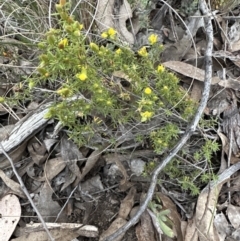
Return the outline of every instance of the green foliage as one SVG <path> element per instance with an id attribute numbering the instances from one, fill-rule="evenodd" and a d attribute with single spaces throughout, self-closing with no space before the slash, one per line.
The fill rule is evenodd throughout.
<path id="1" fill-rule="evenodd" d="M 121 125 L 127 124 L 136 125 L 140 123 L 148 124 L 162 116 L 166 119 L 156 127 L 151 126 L 146 132 L 135 134 L 135 141 L 139 143 L 150 140 L 150 143 L 157 154 L 163 154 L 167 150 L 172 148 L 178 140 L 181 127 L 178 122 L 168 121 L 167 119 L 177 115 L 179 120 L 190 120 L 195 112 L 196 105 L 179 85 L 179 79 L 172 73 L 166 70 L 164 66 L 159 64 L 159 56 L 164 47 L 159 44 L 157 35 L 153 34 L 149 37 L 149 47 L 144 46 L 135 53 L 130 46 L 122 44 L 115 29 L 109 28 L 90 42 L 88 36 L 85 35 L 84 26 L 69 15 L 70 4 L 63 1 L 55 6 L 57 11 L 55 17 L 59 19 L 57 27 L 46 32 L 38 47 L 41 53 L 39 57 L 39 65 L 36 72 L 19 84 L 21 91 L 15 93 L 15 96 L 9 99 L 3 97 L 0 101 L 13 105 L 35 99 L 35 94 L 42 90 L 43 98 L 49 98 L 53 103 L 45 117 L 46 118 L 53 118 L 60 121 L 62 125 L 68 128 L 68 134 L 79 146 L 90 143 L 92 138 L 97 134 L 110 144 L 115 145 L 117 136 L 106 134 L 106 129 L 115 130 Z M 196 195 L 198 189 L 193 173 L 179 168 L 180 161 L 176 158 L 166 167 L 165 172 L 169 177 L 179 181 L 185 190 L 189 190 Z M 196 161 L 205 158 L 209 161 L 217 148 L 216 144 L 206 142 L 202 149 L 196 153 Z M 149 175 L 157 165 L 157 161 L 152 161 L 146 166 L 145 175 Z M 206 176 L 201 180 L 210 180 Z"/>
<path id="2" fill-rule="evenodd" d="M 52 97 L 54 93 L 54 103 L 45 117 L 58 119 L 64 126 L 68 127 L 71 137 L 81 145 L 88 142 L 96 131 L 110 118 L 109 128 L 113 128 L 117 125 L 132 122 L 149 122 L 154 116 L 164 113 L 170 115 L 174 109 L 184 118 L 190 118 L 194 113 L 195 105 L 178 85 L 179 80 L 174 74 L 170 73 L 161 65 L 155 65 L 164 46 L 158 44 L 158 37 L 153 33 L 149 38 L 149 48 L 143 47 L 134 53 L 129 46 L 123 46 L 119 40 L 115 29 L 110 28 L 103 32 L 97 41 L 89 43 L 88 37 L 84 35 L 84 26 L 69 15 L 69 3 L 56 4 L 57 14 L 59 21 L 58 28 L 50 29 L 43 40 L 38 46 L 41 51 L 40 63 L 37 69 L 38 73 L 33 75 L 27 80 L 28 88 L 24 93 L 24 100 L 33 98 L 36 88 L 47 88 L 53 90 L 48 94 Z M 170 146 L 170 142 L 177 139 L 179 129 L 173 124 L 169 124 L 150 134 L 154 149 L 158 152 Z M 122 85 L 122 79 L 126 81 L 126 86 Z M 48 97 L 46 92 L 44 97 Z M 160 143 L 160 134 L 162 143 Z"/>
<path id="3" fill-rule="evenodd" d="M 218 142 L 206 139 L 203 145 L 199 147 L 198 151 L 194 153 L 193 159 L 192 163 L 188 163 L 185 167 L 184 164 L 183 159 L 177 158 L 173 159 L 169 164 L 164 170 L 164 171 L 171 179 L 175 179 L 180 185 L 182 189 L 186 191 L 190 191 L 191 195 L 194 196 L 200 193 L 200 187 L 207 184 L 211 180 L 216 178 L 212 170 L 212 163 L 211 163 L 213 155 L 219 150 Z M 196 168 L 197 163 L 206 163 L 207 161 L 209 168 L 203 172 L 202 168 Z"/>
<path id="4" fill-rule="evenodd" d="M 179 129 L 175 124 L 171 124 L 169 123 L 165 126 L 160 128 L 156 131 L 151 132 L 150 137 L 153 143 L 153 146 L 156 152 L 156 153 L 160 154 L 165 150 L 170 148 L 174 145 L 176 140 L 178 139 Z"/>

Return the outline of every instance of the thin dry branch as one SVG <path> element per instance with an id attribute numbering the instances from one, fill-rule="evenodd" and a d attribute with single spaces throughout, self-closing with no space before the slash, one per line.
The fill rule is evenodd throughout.
<path id="1" fill-rule="evenodd" d="M 206 32 L 207 38 L 207 44 L 205 56 L 206 63 L 205 70 L 205 75 L 204 88 L 201 101 L 198 108 L 193 120 L 180 140 L 170 153 L 155 170 L 153 174 L 149 189 L 145 198 L 139 209 L 135 215 L 123 226 L 114 233 L 102 241 L 114 241 L 120 235 L 125 232 L 131 227 L 137 223 L 140 217 L 146 209 L 153 196 L 154 192 L 157 182 L 159 174 L 163 169 L 172 159 L 184 145 L 196 129 L 199 121 L 207 103 L 209 95 L 211 82 L 212 72 L 212 61 L 213 39 L 213 29 L 211 21 L 211 17 L 209 14 L 209 10 L 205 1 L 200 0 L 199 5 L 200 9 L 205 17 L 204 18 Z"/>

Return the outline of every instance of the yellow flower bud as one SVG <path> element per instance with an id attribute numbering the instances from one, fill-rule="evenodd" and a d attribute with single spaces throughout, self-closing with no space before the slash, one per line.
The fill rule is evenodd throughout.
<path id="1" fill-rule="evenodd" d="M 102 38 L 107 38 L 108 36 L 107 32 L 103 32 L 101 35 Z"/>
<path id="2" fill-rule="evenodd" d="M 157 68 L 157 72 L 161 73 L 164 72 L 165 68 L 163 65 L 159 65 Z"/>
<path id="3" fill-rule="evenodd" d="M 67 97 L 71 96 L 71 90 L 69 88 L 65 87 L 66 88 L 62 88 L 58 90 L 57 91 L 58 94 L 63 97 Z"/>
<path id="4" fill-rule="evenodd" d="M 56 40 L 54 36 L 54 35 L 51 34 L 47 36 L 47 41 L 50 45 L 54 45 L 55 44 L 55 40 Z"/>
<path id="5" fill-rule="evenodd" d="M 59 13 L 63 11 L 63 6 L 60 4 L 55 4 L 56 11 Z"/>
<path id="6" fill-rule="evenodd" d="M 90 47 L 94 52 L 98 52 L 99 50 L 99 46 L 96 44 L 92 42 L 90 43 Z"/>
<path id="7" fill-rule="evenodd" d="M 5 99 L 4 97 L 0 97 L 0 103 L 4 103 Z"/>
<path id="8" fill-rule="evenodd" d="M 35 82 L 31 80 L 28 85 L 28 86 L 30 90 L 34 88 L 35 84 Z"/>
<path id="9" fill-rule="evenodd" d="M 80 36 L 80 30 L 75 30 L 77 31 L 74 31 L 73 35 L 76 36 Z"/>
<path id="10" fill-rule="evenodd" d="M 43 43 L 42 42 L 38 43 L 38 48 L 43 49 L 47 48 L 45 47 L 47 46 Z"/>
<path id="11" fill-rule="evenodd" d="M 64 6 L 66 4 L 66 0 L 59 0 L 59 5 Z"/>
<path id="12" fill-rule="evenodd" d="M 45 75 L 47 73 L 46 69 L 40 67 L 36 69 L 38 70 L 38 72 L 43 75 Z"/>
<path id="13" fill-rule="evenodd" d="M 119 55 L 123 52 L 122 51 L 120 48 L 116 50 L 115 53 Z"/>
<path id="14" fill-rule="evenodd" d="M 72 33 L 73 31 L 73 29 L 71 25 L 67 25 L 64 27 L 65 29 L 68 33 Z"/>

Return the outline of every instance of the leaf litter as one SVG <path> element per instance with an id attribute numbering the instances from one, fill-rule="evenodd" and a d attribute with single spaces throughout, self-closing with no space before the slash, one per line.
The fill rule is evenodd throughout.
<path id="1" fill-rule="evenodd" d="M 1 120 L 0 139 L 4 148 L 8 153 L 25 182 L 27 187 L 55 240 L 98 240 L 102 240 L 127 223 L 131 211 L 139 202 L 139 194 L 144 193 L 148 185 L 147 179 L 140 175 L 145 170 L 141 168 L 136 173 L 129 164 L 136 158 L 147 164 L 149 158 L 154 157 L 154 153 L 150 150 L 138 150 L 124 153 L 113 151 L 105 154 L 108 144 L 94 150 L 90 147 L 80 148 L 71 141 L 65 132 L 63 136 L 49 137 L 48 131 L 52 132 L 52 123 L 48 123 L 43 117 L 50 104 L 48 103 L 40 107 L 36 104 L 29 107 L 32 112 L 13 125 L 9 125 L 6 115 L 16 118 L 18 112 L 0 104 L 0 114 Z M 223 151 L 220 159 L 221 169 L 219 180 L 213 181 L 205 188 L 201 192 L 197 199 L 193 200 L 196 206 L 193 217 L 189 217 L 179 209 L 180 198 L 173 198 L 160 192 L 156 192 L 164 209 L 159 211 L 167 210 L 168 215 L 174 235 L 178 240 L 207 240 L 222 241 L 231 238 L 236 240 L 240 237 L 239 204 L 238 192 L 239 186 L 238 179 L 240 144 L 239 137 L 239 78 L 240 70 L 239 53 L 240 47 L 239 24 L 234 17 L 239 14 L 239 8 L 235 8 L 233 12 L 227 12 L 221 18 L 215 15 L 215 19 L 223 29 L 220 33 L 222 39 L 214 38 L 213 67 L 211 97 L 204 113 L 208 116 L 220 116 L 218 134 L 221 138 Z M 166 6 L 152 1 L 150 21 L 159 37 L 166 47 L 162 55 L 164 66 L 174 72 L 180 77 L 183 84 L 188 87 L 192 98 L 198 102 L 201 98 L 205 73 L 202 67 L 205 47 L 205 43 L 197 31 L 201 33 L 203 24 L 199 19 L 186 18 L 187 31 L 180 25 L 163 25 L 163 17 L 171 18 Z M 25 195 L 12 173 L 8 171 L 10 164 L 0 150 L 0 175 L 1 179 L 0 198 L 0 232 L 1 240 L 48 240 L 48 236 L 39 222 L 34 211 L 28 203 Z M 124 240 L 153 241 L 167 238 L 159 226 L 156 213 L 145 211 L 135 229 L 127 234 L 123 233 L 117 240 Z M 118 30 L 121 34 L 121 39 L 131 44 L 136 40 L 140 46 L 149 34 L 144 32 L 141 28 L 128 1 L 124 0 L 117 11 L 125 16 L 119 19 Z M 116 5 L 112 4 L 107 5 L 107 1 L 102 1 L 96 15 L 102 20 L 97 23 L 100 30 L 107 26 L 114 26 L 114 19 L 109 15 L 103 19 L 104 8 L 110 13 Z M 11 88 L 18 92 L 18 87 L 12 84 L 0 82 L 0 95 L 4 96 Z M 8 61 L 13 57 L 10 50 L 0 57 L 1 65 L 5 64 L 4 71 L 9 73 Z M 31 61 L 21 59 L 20 64 L 25 73 L 31 74 Z M 131 19 L 135 23 L 134 28 L 138 32 L 131 32 L 126 26 L 126 20 Z M 196 47 L 192 48 L 192 41 L 191 36 L 195 37 Z M 136 175 L 141 180 L 136 182 L 130 179 Z M 131 82 L 130 78 L 121 74 L 120 78 L 125 78 L 127 82 Z M 224 27 L 230 25 L 229 31 Z M 6 33 L 10 31 L 6 25 Z M 81 239 L 81 235 L 89 239 Z M 229 25 L 228 17 L 232 18 Z M 230 177 L 236 178 L 235 183 Z M 188 206 L 187 202 L 180 205 Z M 53 223 L 57 218 L 59 223 Z M 171 237 L 167 240 L 176 240 Z M 156 26 L 156 18 L 159 22 Z M 124 14 L 127 10 L 128 16 Z"/>

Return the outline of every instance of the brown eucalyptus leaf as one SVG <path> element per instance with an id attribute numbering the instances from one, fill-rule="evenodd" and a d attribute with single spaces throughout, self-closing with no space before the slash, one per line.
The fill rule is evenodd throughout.
<path id="1" fill-rule="evenodd" d="M 48 182 L 49 181 L 50 181 L 62 171 L 66 166 L 66 161 L 65 163 L 61 157 L 56 157 L 58 158 L 53 158 L 47 161 L 46 160 L 46 165 L 44 167 L 44 176 L 36 180 L 41 181 L 45 181 L 47 177 Z"/>
<path id="2" fill-rule="evenodd" d="M 219 240 L 221 241 L 225 241 L 226 237 L 229 236 L 230 236 L 231 232 L 231 226 L 228 222 L 225 215 L 222 212 L 217 214 L 216 215 L 214 219 L 214 224 L 217 230 L 217 232 L 219 236 Z"/>
<path id="3" fill-rule="evenodd" d="M 219 192 L 221 188 L 221 185 L 214 188 L 208 192 L 203 192 L 199 195 L 197 203 L 195 218 L 196 226 L 198 231 L 199 239 L 201 241 L 207 241 L 205 240 L 214 241 L 219 241 L 218 235 L 213 223 L 216 205 Z"/>
<path id="4" fill-rule="evenodd" d="M 120 217 L 117 217 L 111 224 L 108 229 L 101 234 L 99 241 L 105 240 L 104 239 L 112 234 L 128 222 L 124 219 Z M 122 234 L 118 236 L 119 237 L 114 240 L 116 241 L 121 241 L 125 234 L 126 233 L 122 233 Z"/>
<path id="5" fill-rule="evenodd" d="M 50 232 L 55 241 L 71 241 L 78 237 L 79 235 L 78 233 L 71 230 L 51 230 Z M 49 241 L 49 238 L 46 232 L 47 231 L 41 231 L 37 232 L 25 233 L 24 235 L 17 238 L 12 239 L 9 241 L 34 241 L 32 240 L 41 241 Z"/>
<path id="6" fill-rule="evenodd" d="M 78 165 L 78 161 L 83 161 L 84 159 L 84 158 L 82 154 L 76 144 L 72 141 L 68 139 L 66 135 L 64 135 L 61 140 L 61 154 L 62 158 L 66 163 L 69 169 L 74 175 L 80 178 L 81 178 L 81 173 Z"/>
<path id="7" fill-rule="evenodd" d="M 163 65 L 171 70 L 172 70 L 185 76 L 189 77 L 193 79 L 200 80 L 198 81 L 204 82 L 205 75 L 205 71 L 199 68 L 198 68 L 186 63 L 178 61 L 167 61 L 169 62 L 164 62 Z M 219 77 L 213 77 L 211 82 L 213 85 L 218 83 L 222 80 L 219 79 Z"/>
<path id="8" fill-rule="evenodd" d="M 52 188 L 49 186 L 48 182 L 45 182 L 43 185 L 41 190 L 40 193 L 37 205 L 36 204 L 37 208 L 43 217 L 43 218 L 46 222 L 50 222 L 55 221 L 57 216 L 61 209 L 60 204 L 59 206 L 58 202 L 52 200 L 52 196 L 53 192 Z M 64 218 L 68 218 L 66 216 L 65 210 L 64 210 L 61 215 L 59 219 L 59 223 L 60 222 L 67 219 Z"/>
<path id="9" fill-rule="evenodd" d="M 26 198 L 26 197 L 20 186 L 21 185 L 12 180 L 0 169 L 0 177 L 5 184 L 11 189 L 13 193 L 19 196 L 24 199 Z"/>
<path id="10" fill-rule="evenodd" d="M 72 237 L 69 233 L 69 232 L 73 234 L 75 237 L 75 235 L 87 237 L 97 237 L 98 235 L 98 228 L 94 226 L 90 225 L 84 225 L 80 223 L 46 223 L 46 225 L 48 229 L 54 238 L 63 241 L 65 241 L 64 236 L 65 238 L 64 234 L 65 232 L 68 241 L 68 238 Z M 26 227 L 22 228 L 17 228 L 16 232 L 17 236 L 23 236 L 20 238 L 27 237 L 30 233 L 37 234 L 38 232 L 42 232 L 46 234 L 45 230 L 43 228 L 41 223 L 29 223 L 31 224 L 26 224 Z M 43 240 L 45 240 L 45 236 L 47 241 L 48 240 L 47 236 L 46 237 L 45 235 Z M 61 235 L 62 239 L 61 240 L 59 235 Z M 19 239 L 22 240 L 24 239 Z"/>
<path id="11" fill-rule="evenodd" d="M 224 183 L 229 180 L 230 177 L 240 169 L 240 163 L 236 163 L 225 170 L 220 174 L 219 175 L 217 180 L 214 180 L 202 190 L 200 195 L 199 195 L 196 208 L 195 219 L 196 227 L 200 241 L 206 241 L 204 240 L 213 241 L 219 241 L 219 237 L 217 233 L 217 231 L 214 225 L 213 224 L 214 217 L 216 213 L 216 204 L 218 199 L 219 193 Z"/>
<path id="12" fill-rule="evenodd" d="M 145 211 L 141 216 L 140 221 L 137 226 L 136 229 L 136 234 L 138 241 L 156 241 L 155 236 L 154 228 L 152 222 L 151 218 L 147 211 Z"/>
<path id="13" fill-rule="evenodd" d="M 2 141 L 8 138 L 8 137 L 15 126 L 16 125 L 6 125 L 8 126 L 1 127 L 0 130 L 0 141 Z"/>
<path id="14" fill-rule="evenodd" d="M 136 188 L 134 187 L 132 187 L 129 191 L 127 195 L 121 203 L 119 212 L 118 216 L 122 218 L 126 219 L 130 212 L 134 204 L 134 199 L 136 192 Z"/>
<path id="15" fill-rule="evenodd" d="M 13 150 L 8 153 L 9 157 L 12 159 L 13 163 L 16 163 L 22 159 L 22 156 L 23 154 L 26 150 L 27 142 L 25 141 L 26 142 L 22 142 L 17 148 Z M 11 166 L 11 165 L 8 159 L 2 154 L 0 154 L 0 169 L 3 169 Z"/>
<path id="16" fill-rule="evenodd" d="M 195 219 L 190 219 L 192 220 L 188 220 L 188 222 L 184 236 L 184 241 L 198 241 L 198 234 L 195 222 Z"/>
<path id="17" fill-rule="evenodd" d="M 203 83 L 198 81 L 194 81 L 193 84 L 193 86 L 191 92 L 191 97 L 196 103 L 200 101 L 202 97 L 203 85 Z"/>
<path id="18" fill-rule="evenodd" d="M 234 228 L 235 229 L 239 229 L 240 227 L 240 207 L 232 205 L 233 204 L 229 204 L 227 208 L 227 215 L 229 220 L 231 224 Z"/>
<path id="19" fill-rule="evenodd" d="M 34 163 L 40 166 L 47 158 L 48 154 L 46 152 L 46 148 L 44 144 L 42 145 L 41 145 L 37 142 L 32 141 L 34 140 L 30 140 L 28 143 L 28 144 L 27 148 Z"/>
<path id="20" fill-rule="evenodd" d="M 75 181 L 74 186 L 78 185 L 78 184 L 89 172 L 95 165 L 99 159 L 101 155 L 103 150 L 105 149 L 107 145 L 106 145 L 101 148 L 92 152 L 90 156 L 88 157 L 84 167 L 82 170 L 82 172 L 81 177 L 77 178 Z"/>

